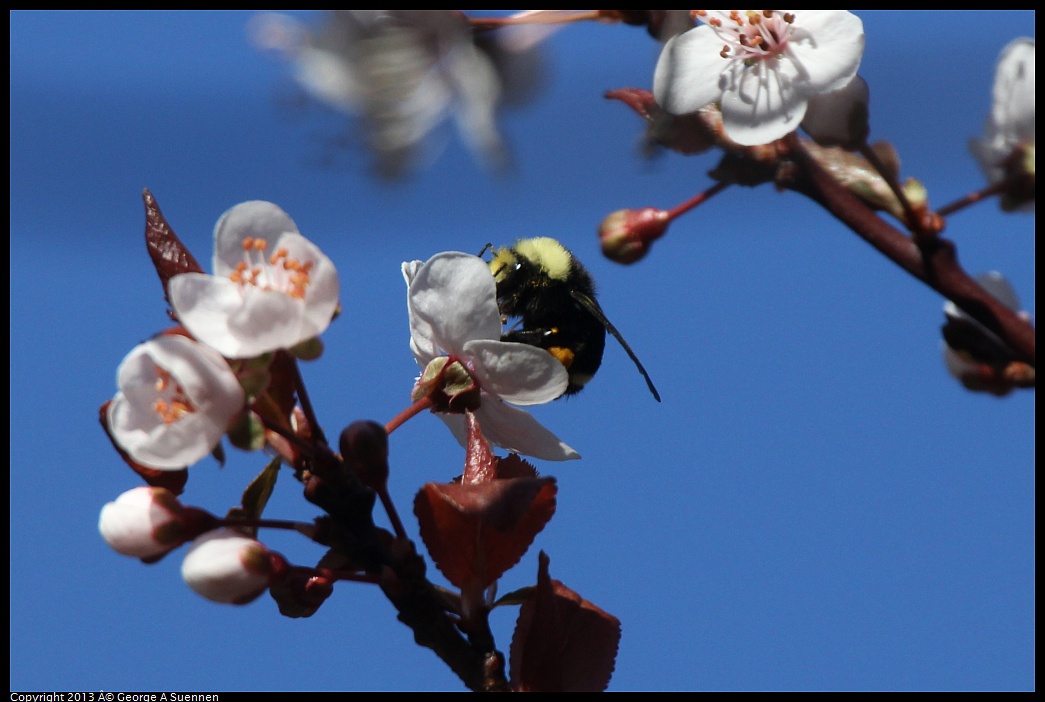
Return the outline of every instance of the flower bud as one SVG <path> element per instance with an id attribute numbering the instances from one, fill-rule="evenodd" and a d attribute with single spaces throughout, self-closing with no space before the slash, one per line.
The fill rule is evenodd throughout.
<path id="1" fill-rule="evenodd" d="M 345 428 L 340 437 L 339 446 L 345 466 L 356 473 L 362 483 L 378 492 L 385 490 L 389 474 L 388 457 L 388 439 L 384 427 L 372 421 L 357 421 Z"/>
<path id="2" fill-rule="evenodd" d="M 653 242 L 665 234 L 670 219 L 667 211 L 649 207 L 639 209 L 629 209 L 619 210 L 608 215 L 599 226 L 600 243 L 604 254 L 609 259 L 622 264 L 630 264 L 642 259 L 649 251 Z"/>
<path id="3" fill-rule="evenodd" d="M 299 618 L 312 616 L 333 592 L 333 582 L 329 577 L 311 572 L 301 572 L 307 569 L 291 569 L 282 577 L 274 579 L 270 588 L 270 594 L 276 601 L 281 614 L 288 617 Z"/>
<path id="4" fill-rule="evenodd" d="M 99 520 L 99 531 L 109 546 L 121 554 L 153 561 L 179 546 L 194 535 L 185 530 L 185 510 L 173 493 L 163 488 L 142 486 L 128 491 L 103 507 Z"/>
<path id="5" fill-rule="evenodd" d="M 182 578 L 196 593 L 217 603 L 244 604 L 251 602 L 267 589 L 271 578 L 276 569 L 277 559 L 282 559 L 259 542 L 230 529 L 220 528 L 203 534 L 193 542 L 182 564 Z"/>
<path id="6" fill-rule="evenodd" d="M 810 98 L 806 114 L 801 124 L 802 128 L 821 146 L 839 146 L 846 150 L 853 151 L 864 145 L 870 132 L 869 121 L 869 90 L 865 81 L 856 75 L 846 87 L 833 92 L 817 95 Z"/>

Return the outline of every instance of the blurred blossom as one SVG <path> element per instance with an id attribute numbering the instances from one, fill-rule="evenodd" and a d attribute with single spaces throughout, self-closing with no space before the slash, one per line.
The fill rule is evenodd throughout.
<path id="1" fill-rule="evenodd" d="M 328 12 L 320 26 L 313 29 L 289 16 L 269 13 L 255 17 L 250 31 L 261 48 L 276 49 L 293 62 L 296 80 L 312 97 L 336 109 L 361 118 L 365 124 L 366 143 L 375 155 L 376 170 L 385 177 L 400 177 L 417 165 L 419 153 L 434 129 L 452 115 L 467 145 L 487 163 L 498 168 L 507 164 L 507 152 L 495 122 L 496 108 L 504 101 L 517 100 L 530 93 L 540 69 L 536 43 L 549 31 L 543 28 L 515 27 L 474 35 L 465 15 L 453 10 L 344 10 Z"/>
<path id="2" fill-rule="evenodd" d="M 183 579 L 195 592 L 215 603 L 244 604 L 256 598 L 267 589 L 274 570 L 270 551 L 261 543 L 230 529 L 222 528 L 207 532 L 194 541 L 184 559 L 181 570 Z"/>
<path id="3" fill-rule="evenodd" d="M 1021 163 L 1008 163 L 1019 147 L 1028 149 L 1032 164 L 1035 141 L 1035 41 L 1029 38 L 1019 38 L 1008 44 L 1001 52 L 996 69 L 990 114 L 985 122 L 983 139 L 970 139 L 969 146 L 991 184 L 999 182 L 1009 175 L 1012 167 L 1025 173 L 1028 169 Z M 1028 199 L 1024 197 L 1007 209 L 1034 211 L 1033 191 Z M 1033 178 L 1033 165 L 1029 170 Z"/>
<path id="4" fill-rule="evenodd" d="M 720 105 L 725 135 L 740 145 L 751 146 L 769 143 L 795 130 L 804 118 L 811 97 L 845 88 L 856 74 L 862 58 L 864 39 L 862 21 L 850 12 L 838 10 L 752 11 L 708 11 L 698 11 L 699 26 L 669 40 L 663 49 L 654 73 L 654 94 L 659 105 L 673 115 L 689 114 L 716 102 Z"/>
<path id="5" fill-rule="evenodd" d="M 195 338 L 230 359 L 249 358 L 282 348 L 290 348 L 323 332 L 328 326 L 337 308 L 339 291 L 338 274 L 332 262 L 313 244 L 299 233 L 296 225 L 284 211 L 271 202 L 249 201 L 235 206 L 222 215 L 214 229 L 214 275 L 186 273 L 173 277 L 168 286 L 170 300 L 178 319 Z"/>
<path id="6" fill-rule="evenodd" d="M 182 507 L 173 493 L 163 488 L 142 486 L 128 491 L 103 507 L 99 520 L 99 531 L 109 546 L 119 553 L 133 557 L 150 559 L 163 555 L 183 543 L 181 524 Z"/>
<path id="7" fill-rule="evenodd" d="M 869 88 L 863 78 L 855 76 L 846 87 L 835 91 L 814 96 L 809 100 L 807 112 L 801 124 L 802 128 L 821 146 L 838 146 L 851 151 L 855 151 L 865 144 L 870 131 L 869 122 Z"/>
<path id="8" fill-rule="evenodd" d="M 968 389 L 976 391 L 985 391 L 1001 396 L 1008 394 L 1015 387 L 1033 387 L 1033 369 L 1017 361 L 1012 351 L 992 332 L 948 300 L 943 307 L 947 322 L 943 328 L 944 341 L 943 354 L 948 371 Z M 1020 310 L 1019 300 L 1009 281 L 1000 272 L 992 271 L 976 277 L 977 282 L 1001 303 L 1029 321 L 1030 314 Z"/>
<path id="9" fill-rule="evenodd" d="M 548 460 L 568 460 L 580 457 L 577 453 L 536 421 L 529 413 L 507 404 L 530 405 L 548 403 L 565 393 L 569 376 L 563 365 L 545 350 L 525 344 L 501 341 L 502 321 L 496 298 L 496 285 L 487 263 L 477 256 L 456 252 L 438 254 L 425 263 L 418 261 L 404 263 L 402 269 L 408 288 L 408 305 L 411 334 L 411 350 L 422 369 L 446 354 L 461 362 L 481 387 L 481 405 L 474 412 L 487 439 L 493 443 L 518 453 Z M 439 413 L 462 445 L 466 445 L 467 431 L 463 415 Z"/>
<path id="10" fill-rule="evenodd" d="M 225 359 L 212 349 L 180 335 L 163 335 L 140 344 L 125 357 L 117 371 L 118 392 L 107 408 L 107 422 L 112 437 L 134 461 L 148 467 L 164 470 L 180 469 L 199 461 L 213 450 L 227 430 L 231 421 L 245 406 L 244 392 Z"/>

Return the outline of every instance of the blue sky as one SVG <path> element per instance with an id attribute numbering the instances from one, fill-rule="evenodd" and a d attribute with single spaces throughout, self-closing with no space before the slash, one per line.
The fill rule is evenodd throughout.
<path id="1" fill-rule="evenodd" d="M 602 25 L 567 27 L 547 43 L 549 75 L 540 95 L 501 121 L 516 157 L 514 173 L 496 178 L 477 165 L 452 131 L 438 160 L 402 184 L 372 180 L 362 151 L 328 146 L 343 123 L 315 105 L 300 106 L 285 66 L 251 48 L 244 29 L 250 13 L 12 13 L 11 32 L 11 690 L 460 690 L 459 681 L 427 650 L 419 649 L 376 588 L 345 583 L 311 620 L 283 619 L 267 595 L 243 608 L 210 604 L 181 583 L 179 552 L 150 567 L 110 551 L 96 532 L 100 507 L 137 483 L 98 428 L 97 407 L 115 392 L 115 369 L 128 350 L 167 324 L 162 293 L 142 246 L 142 187 L 150 188 L 176 232 L 208 267 L 212 227 L 222 211 L 246 199 L 269 199 L 283 207 L 340 268 L 344 313 L 324 336 L 326 354 L 303 371 L 328 435 L 357 418 L 386 422 L 407 405 L 414 376 L 400 262 L 543 234 L 564 241 L 599 280 L 602 306 L 641 358 L 665 399 L 657 405 L 623 351 L 610 341 L 600 373 L 579 396 L 534 409 L 537 417 L 585 456 L 582 461 L 537 466 L 559 480 L 558 512 L 502 586 L 505 592 L 535 581 L 538 548 L 550 554 L 552 575 L 622 620 L 623 637 L 610 690 L 1027 690 L 1035 688 L 1034 394 L 1027 390 L 1003 399 L 966 393 L 944 370 L 939 350 L 942 301 L 800 196 L 763 188 L 729 190 L 675 223 L 646 260 L 626 269 L 600 258 L 594 228 L 607 213 L 623 207 L 671 207 L 708 186 L 715 156 L 642 158 L 638 118 L 600 96 L 609 88 L 650 86 L 657 47 L 641 29 Z M 872 137 L 895 143 L 906 174 L 921 178 L 938 206 L 983 185 L 965 142 L 983 127 L 997 52 L 1012 38 L 1033 35 L 1034 12 L 880 12 L 861 13 L 868 41 L 860 74 L 870 83 Z M 1003 215 L 992 201 L 952 217 L 946 230 L 968 271 L 1002 270 L 1034 313 L 1034 215 Z M 391 436 L 391 492 L 412 533 L 412 497 L 424 481 L 447 481 L 460 472 L 464 453 L 437 419 L 421 415 Z M 192 468 L 186 501 L 222 513 L 265 461 L 232 449 L 226 468 L 208 460 Z M 288 474 L 278 483 L 268 516 L 304 520 L 317 516 Z M 297 563 L 313 562 L 322 551 L 300 538 L 276 533 L 265 541 Z M 516 610 L 491 615 L 499 645 L 507 652 Z"/>

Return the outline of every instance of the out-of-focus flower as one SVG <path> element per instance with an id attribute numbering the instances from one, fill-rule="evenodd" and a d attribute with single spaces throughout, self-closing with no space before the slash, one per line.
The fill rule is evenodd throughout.
<path id="1" fill-rule="evenodd" d="M 943 355 L 948 371 L 969 390 L 989 392 L 999 396 L 1008 395 L 1015 387 L 1034 387 L 1034 368 L 1018 360 L 1008 346 L 992 332 L 948 300 L 943 308 L 947 321 L 943 328 Z M 1011 285 L 1001 273 L 993 271 L 976 277 L 979 284 L 1010 310 L 1019 311 L 1019 300 Z M 1019 312 L 1020 316 L 1029 320 L 1029 312 Z"/>
<path id="2" fill-rule="evenodd" d="M 128 491 L 103 507 L 99 520 L 99 531 L 110 547 L 122 554 L 148 560 L 154 560 L 174 549 L 198 533 L 193 531 L 193 525 L 208 523 L 208 515 L 200 510 L 186 510 L 171 492 L 163 488 L 142 486 Z"/>
<path id="3" fill-rule="evenodd" d="M 170 301 L 179 320 L 194 337 L 229 359 L 249 358 L 282 348 L 289 348 L 318 335 L 327 328 L 337 308 L 339 291 L 338 274 L 332 262 L 313 244 L 299 233 L 296 225 L 282 209 L 270 202 L 250 201 L 235 206 L 222 215 L 214 230 L 213 274 L 186 273 L 173 277 L 167 285 Z"/>
<path id="4" fill-rule="evenodd" d="M 866 82 L 859 76 L 855 76 L 846 87 L 835 91 L 814 96 L 810 98 L 806 115 L 801 124 L 802 128 L 821 146 L 839 146 L 852 152 L 865 144 L 870 131 L 869 120 L 869 89 Z"/>
<path id="5" fill-rule="evenodd" d="M 508 404 L 531 405 L 549 402 L 562 395 L 568 384 L 567 370 L 547 351 L 525 344 L 501 341 L 502 323 L 496 297 L 496 286 L 487 263 L 477 256 L 456 252 L 439 253 L 424 264 L 419 261 L 404 263 L 402 269 L 408 288 L 408 305 L 411 334 L 411 350 L 422 369 L 445 355 L 460 362 L 480 387 L 480 405 L 474 412 L 487 439 L 493 443 L 518 453 L 548 460 L 565 460 L 579 458 L 578 454 L 540 424 L 528 413 Z M 463 415 L 441 413 L 442 417 L 462 444 L 466 445 L 467 431 Z"/>
<path id="6" fill-rule="evenodd" d="M 194 541 L 184 559 L 181 570 L 183 579 L 195 592 L 208 599 L 220 603 L 245 604 L 255 599 L 267 589 L 274 571 L 273 556 L 269 549 L 259 542 L 227 528 L 222 528 L 207 532 Z"/>
<path id="7" fill-rule="evenodd" d="M 134 461 L 151 468 L 171 470 L 184 468 L 203 458 L 213 450 L 227 430 L 231 421 L 245 406 L 244 392 L 225 359 L 215 351 L 183 336 L 173 334 L 156 337 L 139 345 L 124 358 L 117 371 L 118 392 L 107 408 L 107 422 L 111 436 Z"/>
<path id="8" fill-rule="evenodd" d="M 511 97 L 533 83 L 537 56 L 534 41 L 520 41 L 520 31 L 487 33 L 478 44 L 466 17 L 453 10 L 343 10 L 330 12 L 321 26 L 313 30 L 286 15 L 262 14 L 253 21 L 252 32 L 258 46 L 279 50 L 294 63 L 296 79 L 311 96 L 343 112 L 361 116 L 366 124 L 366 140 L 375 155 L 378 173 L 390 177 L 402 176 L 415 165 L 419 150 L 426 138 L 451 114 L 455 119 L 461 134 L 473 151 L 495 166 L 503 166 L 508 158 L 494 116 L 503 96 Z"/>
<path id="9" fill-rule="evenodd" d="M 673 115 L 692 113 L 716 102 L 721 108 L 725 135 L 740 145 L 752 146 L 769 143 L 795 130 L 804 119 L 810 97 L 844 88 L 856 74 L 862 58 L 864 39 L 862 21 L 848 11 L 834 10 L 782 11 L 758 10 L 708 11 L 697 12 L 701 25 L 670 40 L 663 49 L 654 74 L 654 94 L 660 106 Z"/>
<path id="10" fill-rule="evenodd" d="M 1030 175 L 1030 187 L 1021 189 L 1021 193 L 1007 193 L 1002 200 L 1003 209 L 1009 210 L 1034 211 L 1033 178 L 1034 172 L 1035 122 L 1035 40 L 1028 38 L 1020 38 L 1011 42 L 1002 50 L 997 65 L 992 93 L 992 107 L 984 128 L 984 137 L 971 139 L 968 145 L 992 184 L 1012 175 Z"/>

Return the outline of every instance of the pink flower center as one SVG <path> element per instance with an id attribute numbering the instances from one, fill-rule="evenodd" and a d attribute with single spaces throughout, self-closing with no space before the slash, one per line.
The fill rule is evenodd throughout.
<path id="1" fill-rule="evenodd" d="M 280 248 L 266 258 L 265 253 L 269 243 L 265 239 L 246 237 L 243 241 L 244 259 L 238 262 L 234 270 L 229 277 L 234 282 L 267 290 L 276 290 L 282 292 L 295 299 L 304 299 L 310 280 L 310 274 L 313 264 L 291 257 L 285 247 Z"/>
<path id="2" fill-rule="evenodd" d="M 749 65 L 759 62 L 773 59 L 785 50 L 791 35 L 791 26 L 794 21 L 794 15 L 772 10 L 730 10 L 727 22 L 717 17 L 708 17 L 707 10 L 694 10 L 693 15 L 714 29 L 716 33 L 725 43 L 720 54 L 724 59 L 738 59 Z"/>

